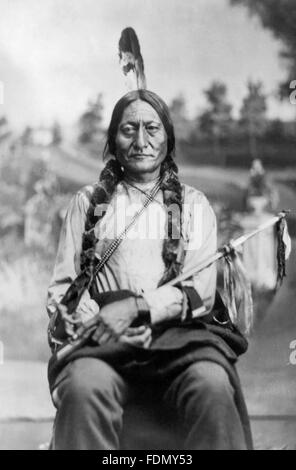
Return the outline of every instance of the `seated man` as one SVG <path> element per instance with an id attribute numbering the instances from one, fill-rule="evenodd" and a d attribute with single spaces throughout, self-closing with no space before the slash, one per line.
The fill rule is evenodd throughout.
<path id="1" fill-rule="evenodd" d="M 245 406 L 234 364 L 238 355 L 246 350 L 247 342 L 231 322 L 225 308 L 216 301 L 216 267 L 212 265 L 176 287 L 166 284 L 181 272 L 205 260 L 216 251 L 216 219 L 208 200 L 200 191 L 180 183 L 173 156 L 175 145 L 174 129 L 166 104 L 155 94 L 146 90 L 131 91 L 118 101 L 112 114 L 105 154 L 110 158 L 100 176 L 100 181 L 79 191 L 71 201 L 63 224 L 55 266 L 48 294 L 48 307 L 52 339 L 57 337 L 57 313 L 56 306 L 79 273 L 103 259 L 110 244 L 135 216 L 132 227 L 97 273 L 82 297 L 75 311 L 75 318 L 82 322 L 99 313 L 98 327 L 89 342 L 61 362 L 53 354 L 49 366 L 49 380 L 53 401 L 57 409 L 52 449 L 119 449 L 122 430 L 123 414 L 127 404 L 143 389 L 158 396 L 165 410 L 171 410 L 180 419 L 184 439 L 179 448 L 190 449 L 245 449 L 251 447 L 249 424 Z"/>

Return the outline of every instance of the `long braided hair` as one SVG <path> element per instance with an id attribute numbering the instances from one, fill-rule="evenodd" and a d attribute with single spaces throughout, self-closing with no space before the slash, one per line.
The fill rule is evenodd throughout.
<path id="1" fill-rule="evenodd" d="M 109 203 L 119 182 L 123 179 L 124 174 L 120 164 L 116 159 L 116 134 L 124 111 L 128 105 L 137 100 L 145 101 L 155 109 L 161 120 L 167 134 L 167 155 L 160 168 L 161 186 L 164 204 L 167 209 L 167 238 L 164 239 L 162 255 L 165 266 L 165 272 L 158 285 L 163 284 L 178 275 L 181 271 L 183 258 L 183 247 L 181 239 L 182 207 L 182 188 L 178 176 L 178 168 L 173 159 L 175 147 L 175 138 L 174 129 L 167 106 L 159 96 L 149 90 L 136 90 L 128 93 L 117 102 L 113 111 L 107 134 L 107 141 L 104 152 L 104 157 L 112 155 L 100 175 L 99 182 L 95 184 L 93 192 L 90 198 L 90 204 L 86 215 L 85 228 L 82 241 L 81 270 L 88 268 L 93 272 L 95 255 L 95 247 L 98 240 L 95 235 L 95 225 L 106 214 L 95 215 L 96 205 Z M 177 206 L 178 210 L 169 210 L 173 205 Z"/>

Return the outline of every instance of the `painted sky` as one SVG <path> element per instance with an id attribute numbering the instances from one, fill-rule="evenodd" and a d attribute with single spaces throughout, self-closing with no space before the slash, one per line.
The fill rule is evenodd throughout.
<path id="1" fill-rule="evenodd" d="M 285 75 L 285 69 L 278 56 L 280 45 L 269 32 L 263 29 L 255 18 L 250 18 L 245 9 L 230 7 L 227 0 L 0 0 L 0 79 L 4 84 L 4 104 L 0 105 L 0 115 L 6 113 L 13 126 L 48 124 L 55 118 L 66 124 L 72 124 L 84 109 L 88 100 L 94 98 L 99 91 L 104 93 L 107 120 L 115 102 L 125 91 L 122 77 L 118 67 L 117 46 L 121 30 L 127 26 L 133 26 L 137 31 L 142 49 L 149 88 L 157 92 L 168 102 L 180 91 L 186 97 L 189 115 L 193 115 L 205 106 L 203 91 L 214 78 L 224 81 L 229 87 L 229 98 L 237 115 L 246 90 L 246 83 L 249 78 L 263 80 L 266 92 L 271 96 L 269 104 L 269 114 L 287 119 L 295 115 L 295 110 L 290 103 L 280 105 L 272 96 L 277 84 Z"/>

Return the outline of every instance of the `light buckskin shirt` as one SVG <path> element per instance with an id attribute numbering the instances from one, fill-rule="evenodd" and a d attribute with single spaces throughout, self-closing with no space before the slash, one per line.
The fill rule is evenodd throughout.
<path id="1" fill-rule="evenodd" d="M 157 286 L 164 273 L 165 268 L 162 256 L 162 250 L 167 217 L 166 209 L 163 204 L 163 195 L 160 190 L 155 198 L 141 216 L 98 275 L 96 279 L 99 292 L 104 292 L 112 290 L 128 289 L 139 295 L 153 291 Z M 55 310 L 55 303 L 59 303 L 71 283 L 80 272 L 80 255 L 86 215 L 89 205 L 90 194 L 93 190 L 93 186 L 89 185 L 81 189 L 71 200 L 62 226 L 56 260 L 48 291 L 47 310 L 50 316 Z M 189 268 L 202 262 L 215 253 L 217 248 L 216 217 L 207 199 L 204 194 L 192 187 L 182 184 L 184 200 L 182 220 L 182 236 L 185 248 L 185 255 L 183 272 Z M 107 210 L 106 214 L 96 226 L 96 235 L 99 239 L 96 248 L 96 256 L 101 256 L 112 241 L 125 227 L 132 216 L 142 205 L 146 195 L 125 181 L 118 184 Z M 214 264 L 182 284 L 194 286 L 206 306 L 206 314 L 212 307 L 214 302 L 216 286 L 216 266 Z M 150 192 L 155 182 L 140 189 Z M 102 209 L 98 205 L 96 211 Z"/>

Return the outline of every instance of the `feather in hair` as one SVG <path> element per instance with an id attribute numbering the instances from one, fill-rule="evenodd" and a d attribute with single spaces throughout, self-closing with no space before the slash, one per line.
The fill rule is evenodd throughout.
<path id="1" fill-rule="evenodd" d="M 144 64 L 137 35 L 136 34 L 133 28 L 129 27 L 123 30 L 119 42 L 119 53 L 120 65 L 122 69 L 123 73 L 126 78 L 126 84 L 129 91 L 139 89 L 146 89 L 146 80 L 144 70 Z"/>

